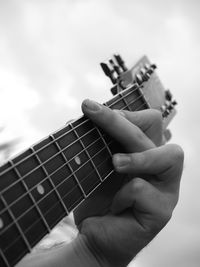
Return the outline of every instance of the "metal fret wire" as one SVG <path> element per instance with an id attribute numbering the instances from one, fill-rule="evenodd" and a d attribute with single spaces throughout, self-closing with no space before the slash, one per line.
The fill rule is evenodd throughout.
<path id="1" fill-rule="evenodd" d="M 68 176 L 68 178 L 72 176 L 73 176 L 76 181 L 77 185 L 78 183 L 79 188 L 81 191 L 85 199 L 86 197 L 86 195 L 77 177 L 70 164 L 66 165 L 68 166 L 71 172 L 71 174 L 72 175 Z M 63 153 L 61 148 L 59 144 L 57 142 L 55 143 L 57 147 L 61 152 L 61 154 L 67 164 L 67 161 L 69 164 L 69 162 L 64 153 Z M 54 187 L 56 188 L 54 184 L 53 188 Z M 72 160 L 71 158 L 70 161 Z"/>
<path id="2" fill-rule="evenodd" d="M 84 197 L 83 199 L 79 198 L 75 203 L 75 204 L 80 200 L 81 200 L 71 211 L 74 209 L 84 201 Z M 16 241 L 17 240 L 21 237 L 20 236 L 14 240 L 9 246 L 9 247 L 6 248 L 5 251 L 11 247 Z M 88 196 L 101 184 L 101 180 L 100 183 L 99 183 L 89 192 Z M 104 179 L 105 181 L 114 171 L 113 169 L 109 174 L 108 173 Z M 38 220 L 36 220 L 29 228 L 24 231 L 26 232 L 36 223 L 37 223 Z M 107 161 L 107 159 L 110 159 L 110 157 L 108 158 L 104 161 L 100 164 L 99 163 L 98 167 L 102 164 Z M 55 205 L 48 210 L 45 214 L 49 212 L 57 203 L 55 203 Z M 143 106 L 146 104 L 144 103 L 136 110 L 138 110 Z M 69 192 L 68 193 L 68 194 L 72 191 L 77 187 L 77 185 Z M 108 145 L 112 143 L 114 141 L 111 141 Z M 99 153 L 98 151 L 94 156 Z M 86 177 L 82 180 L 84 180 L 88 177 Z M 91 174 L 93 172 L 92 170 Z M 65 197 L 67 194 L 64 196 Z M 19 257 L 20 259 L 20 256 Z"/>
<path id="3" fill-rule="evenodd" d="M 32 206 L 28 209 L 22 214 L 17 218 L 16 217 L 16 221 L 20 220 L 23 216 L 33 208 L 35 207 L 33 206 Z M 40 218 L 36 220 L 23 232 L 25 233 L 35 225 L 40 219 Z M 61 203 L 58 200 L 54 205 L 49 208 L 44 214 L 45 215 L 51 211 L 58 203 Z M 18 238 L 14 239 L 5 250 L 5 251 L 11 247 L 21 236 L 19 234 Z M 76 185 L 68 192 L 62 197 L 64 198 L 74 190 L 78 188 L 78 185 Z M 16 223 L 14 222 L 10 223 L 5 229 L 3 229 L 1 233 L 3 233 L 14 224 Z M 87 196 L 88 197 L 96 188 L 97 187 L 103 182 L 99 181 L 99 183 L 91 190 Z M 104 179 L 105 181 L 106 179 L 106 178 L 114 172 L 114 169 L 109 172 Z M 111 157 L 107 157 L 102 163 L 98 165 L 98 167 L 100 166 L 107 161 Z M 94 170 L 90 172 L 82 181 L 86 180 L 88 176 L 94 172 Z M 85 198 L 82 199 L 82 195 L 80 198 L 76 200 L 76 201 L 73 205 L 77 203 L 80 199 L 81 200 L 83 201 Z M 68 180 L 66 179 L 59 184 L 60 186 L 64 181 Z M 48 195 L 54 190 L 50 191 L 49 191 L 47 195 Z M 39 203 L 43 200 L 41 199 L 36 203 Z M 98 151 L 97 153 L 93 156 L 98 155 Z M 100 150 L 102 151 L 104 148 Z M 77 206 L 73 207 L 76 208 Z M 73 210 L 72 208 L 71 212 Z M 110 143 L 112 143 L 111 141 Z"/>
<path id="4" fill-rule="evenodd" d="M 21 181 L 21 179 L 23 179 L 27 177 L 27 176 L 31 174 L 38 169 L 43 165 L 47 163 L 54 158 L 59 155 L 65 150 L 79 141 L 77 138 L 76 140 L 71 143 L 60 151 L 59 151 L 45 161 L 40 164 L 36 167 L 27 173 L 20 179 L 17 180 L 7 187 L 1 191 L 1 194 L 5 192 L 11 187 Z M 43 147 L 39 149 L 34 153 L 24 158 L 18 162 L 14 164 L 15 166 L 16 167 L 28 159 L 32 157 L 45 148 L 56 142 L 54 141 L 59 141 L 61 138 L 70 133 L 74 131 L 73 130 L 81 126 L 89 121 L 89 119 L 87 119 L 87 120 L 83 122 L 76 126 L 71 130 L 57 138 L 54 139 L 56 140 L 49 143 Z M 93 126 L 95 127 L 93 128 L 80 137 L 79 139 L 85 137 L 89 133 L 95 129 L 97 129 L 99 133 L 99 131 L 97 127 Z M 143 95 L 141 95 L 134 100 L 134 101 L 129 103 L 129 105 L 133 104 L 139 100 L 141 98 L 143 98 Z M 8 168 L 0 174 L 1 175 L 13 169 L 13 167 L 9 167 L 11 168 Z M 107 107 L 110 107 L 114 105 L 120 101 L 116 101 L 109 106 Z M 126 105 L 123 109 L 127 107 Z M 130 94 L 133 93 L 132 91 Z M 142 104 L 145 105 L 146 103 Z M 135 111 L 137 111 L 136 109 Z"/>
<path id="5" fill-rule="evenodd" d="M 7 260 L 4 254 L 0 248 L 0 255 L 2 258 L 4 262 L 7 266 L 8 267 L 10 267 L 10 265 Z"/>
<path id="6" fill-rule="evenodd" d="M 128 88 L 123 92 L 128 94 L 121 95 L 123 94 L 121 93 L 120 93 L 110 100 L 113 100 L 119 96 L 122 97 L 109 105 L 106 106 L 111 107 L 114 105 L 118 103 L 126 97 L 132 94 L 136 91 L 138 90 L 141 95 L 141 91 L 139 90 L 141 86 L 138 86 L 137 88 L 131 91 L 131 88 Z M 30 155 L 27 156 L 15 164 L 15 166 L 17 166 L 33 156 L 34 155 L 54 143 L 54 141 L 52 141 L 50 142 L 39 149 L 34 153 Z M 54 139 L 57 141 L 58 141 L 66 135 L 74 131 L 72 129 L 67 132 L 56 138 Z M 86 119 L 86 120 L 74 127 L 74 129 L 75 129 L 83 125 L 89 121 L 89 119 Z M 128 105 L 130 105 L 136 102 L 137 102 L 138 99 L 143 98 L 143 95 L 138 96 L 134 101 L 129 103 Z M 1 171 L 0 175 L 2 175 L 12 169 L 12 167 L 8 168 L 2 172 Z M 77 140 L 73 142 L 68 146 L 63 149 L 63 150 L 67 148 L 77 142 Z M 53 158 L 54 157 L 51 157 L 46 161 L 43 163 L 47 163 L 48 161 L 49 160 Z M 11 188 L 9 187 L 15 184 L 14 182 L 13 184 L 7 187 L 6 189 L 7 189 Z M 2 193 L 6 190 L 4 189 L 3 188 Z M 38 168 L 39 166 L 36 168 L 32 170 L 34 170 Z M 125 106 L 125 108 L 127 107 L 129 106 Z M 58 153 L 54 154 L 57 155 Z M 28 174 L 30 174 L 29 172 Z M 87 135 L 87 132 L 86 133 Z"/>
<path id="7" fill-rule="evenodd" d="M 135 101 L 131 102 L 127 105 L 125 106 L 128 106 L 129 109 L 129 106 L 128 105 L 130 105 L 138 100 L 138 97 Z M 112 105 L 116 104 L 114 103 L 116 102 L 112 103 Z M 117 102 L 121 100 L 120 98 Z M 145 103 L 142 104 L 142 105 L 143 106 Z M 124 102 L 126 103 L 125 100 Z M 131 91 L 131 93 L 132 93 L 132 92 Z M 126 94 L 126 96 L 127 96 L 127 95 Z M 123 97 L 124 97 L 124 96 L 123 95 Z M 122 98 L 122 97 L 121 96 L 121 98 Z M 139 96 L 139 98 L 140 98 L 140 97 Z M 110 104 L 110 106 L 111 106 L 111 105 Z M 140 107 L 139 108 L 140 110 Z M 124 109 L 124 108 L 123 107 L 123 109 Z M 78 124 L 78 126 L 79 126 L 79 125 Z M 74 128 L 75 128 L 75 127 L 74 126 Z M 73 129 L 72 128 L 72 130 L 73 130 Z M 68 133 L 69 133 L 69 132 L 68 131 Z M 60 138 L 61 138 L 61 137 L 60 136 Z M 48 143 L 48 145 L 49 145 L 49 144 Z M 106 145 L 107 145 L 107 144 L 106 143 Z M 37 152 L 38 152 L 38 151 L 37 150 Z M 101 183 L 101 180 L 100 181 Z"/>
<path id="8" fill-rule="evenodd" d="M 98 170 L 95 165 L 92 159 L 92 158 L 87 150 L 87 146 L 86 148 L 83 142 L 79 136 L 77 132 L 74 128 L 72 124 L 70 124 L 71 128 L 73 129 L 75 134 L 77 138 L 80 142 L 82 147 L 87 155 L 89 159 L 92 164 L 92 165 L 96 172 L 101 182 L 103 182 L 101 175 L 100 175 Z M 101 134 L 100 133 L 100 138 L 97 139 L 100 139 L 101 138 Z M 77 157 L 76 155 L 75 158 Z"/>
<path id="9" fill-rule="evenodd" d="M 93 128 L 85 134 L 83 135 L 78 139 L 74 142 L 77 142 L 82 138 L 95 129 L 97 129 L 99 133 L 100 137 L 98 138 L 89 145 L 83 149 L 73 157 L 58 168 L 43 179 L 39 182 L 41 183 L 47 180 L 47 179 L 51 177 L 48 177 L 54 174 L 63 167 L 68 164 L 73 160 L 80 154 L 83 152 L 84 152 L 91 146 L 95 144 L 98 140 L 102 139 L 103 143 L 104 142 L 106 148 L 107 145 L 105 141 L 102 137 L 103 137 L 97 127 L 95 127 Z M 47 160 L 42 163 L 32 170 L 23 176 L 11 185 L 18 183 L 36 170 L 40 167 L 41 167 L 50 160 L 56 157 L 52 156 Z M 15 201 L 8 205 L 8 207 L 10 207 L 16 203 L 19 200 L 28 194 L 28 192 L 22 195 L 17 199 Z M 66 147 L 54 155 L 56 155 L 56 156 L 61 154 L 64 150 L 68 148 L 71 144 L 70 145 Z M 29 191 L 30 191 L 34 190 L 37 186 L 38 185 L 34 185 Z M 1 194 L 8 190 L 11 187 L 10 185 L 7 189 L 7 190 L 2 190 Z M 137 98 L 137 100 L 129 103 L 129 105 L 134 103 L 140 98 Z M 4 208 L 0 213 L 1 214 L 6 210 L 8 209 Z M 139 106 L 138 110 L 143 106 L 147 103 L 145 103 L 140 106 Z M 71 177 L 73 175 L 73 170 L 71 170 L 72 172 L 72 174 L 69 176 L 67 177 Z M 77 171 L 84 165 L 82 165 L 75 171 Z M 107 151 L 110 153 L 111 157 L 112 155 L 110 151 Z M 122 108 L 125 109 L 126 107 Z M 84 164 L 87 163 L 86 161 Z M 109 149 L 108 146 L 107 149 Z M 74 128 L 75 130 L 75 127 Z M 56 138 L 55 139 L 56 141 Z M 14 166 L 14 163 L 13 164 Z"/>
<path id="10" fill-rule="evenodd" d="M 53 175 L 59 170 L 63 167 L 67 165 L 68 167 L 68 165 L 71 161 L 75 159 L 75 157 L 82 153 L 83 152 L 98 141 L 99 139 L 100 141 L 101 137 L 99 137 L 84 149 L 82 150 L 69 160 L 64 163 L 64 164 L 59 167 L 54 171 L 48 175 L 43 179 L 39 182 L 41 183 L 49 179 L 51 175 Z M 8 207 L 12 207 L 12 205 L 14 205 L 17 201 L 21 199 L 25 196 L 29 194 L 26 193 L 24 194 L 23 194 L 16 200 L 10 204 L 9 203 Z M 30 192 L 35 189 L 38 185 L 37 183 L 36 185 L 35 185 L 30 189 L 29 190 Z M 89 161 L 87 161 L 79 167 L 76 171 L 77 171 Z M 5 207 L 0 213 L 1 215 L 6 209 Z M 73 175 L 73 169 L 72 172 L 68 177 L 74 176 Z M 26 175 L 21 178 L 26 178 Z M 31 172 L 27 173 L 29 174 L 33 172 L 32 170 Z M 88 132 L 90 132 L 94 130 L 93 128 L 91 131 Z M 60 152 L 59 153 L 59 154 L 63 152 L 62 151 Z M 50 191 L 51 192 L 54 190 Z M 20 179 L 19 181 L 21 181 Z"/>
<path id="11" fill-rule="evenodd" d="M 15 219 L 18 220 L 22 218 L 22 217 L 34 207 L 34 205 L 33 205 L 23 213 L 17 218 Z M 48 195 L 54 191 L 54 189 L 52 189 L 43 197 L 39 200 L 38 199 L 37 204 L 39 203 L 48 196 Z M 73 172 L 72 174 L 62 181 L 62 182 L 55 186 L 53 187 L 57 188 L 73 175 Z M 70 191 L 65 194 L 63 198 L 65 197 L 74 190 L 74 189 L 79 188 L 77 183 L 77 185 L 73 187 Z M 11 223 L 0 232 L 3 233 L 8 229 L 8 228 L 14 224 L 15 223 Z M 84 164 L 79 167 L 75 172 L 76 172 L 82 168 L 86 164 L 90 162 L 90 159 L 88 161 L 84 162 Z M 104 147 L 95 154 L 91 158 L 92 158 L 96 157 L 99 153 L 105 149 L 105 147 Z M 110 157 L 108 158 L 100 164 L 96 167 L 102 166 L 100 165 L 104 163 L 108 160 L 107 159 L 110 159 Z M 101 140 L 100 139 L 99 137 L 98 139 L 94 141 L 91 145 L 94 145 L 97 140 Z M 12 206 L 17 200 L 11 204 L 8 205 L 8 208 Z M 138 110 L 146 104 L 142 104 L 136 111 Z M 53 206 L 45 213 L 44 214 L 48 213 L 54 206 Z M 115 141 L 112 141 L 107 144 L 108 145 L 109 145 Z M 81 181 L 83 181 L 89 176 L 87 176 Z M 5 208 L 2 212 L 6 211 L 7 209 Z M 89 175 L 93 172 L 94 172 L 94 170 L 88 174 Z M 55 203 L 55 206 L 58 202 L 59 203 L 59 201 Z M 67 165 L 65 164 L 60 167 Z M 24 194 L 23 196 L 27 195 L 28 194 Z M 90 145 L 87 147 L 86 147 L 87 149 Z M 47 176 L 45 180 L 48 178 Z M 88 196 L 90 193 L 86 196 L 88 197 Z M 31 191 L 33 189 L 32 187 Z M 103 182 L 105 179 L 104 177 L 104 179 Z M 36 187 L 35 185 L 34 187 Z M 20 198 L 21 200 L 21 197 Z"/>

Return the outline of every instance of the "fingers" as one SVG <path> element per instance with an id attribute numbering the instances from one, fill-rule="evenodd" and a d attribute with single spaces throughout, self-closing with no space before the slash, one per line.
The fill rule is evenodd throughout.
<path id="1" fill-rule="evenodd" d="M 113 164 L 117 172 L 123 173 L 140 174 L 144 174 L 157 175 L 158 179 L 165 180 L 169 180 L 173 176 L 174 182 L 180 179 L 182 173 L 184 156 L 183 151 L 178 145 L 172 144 L 162 146 L 138 153 L 126 154 L 115 154 L 113 157 Z"/>
<path id="2" fill-rule="evenodd" d="M 140 209 L 144 206 L 145 210 L 146 208 L 144 204 L 143 206 L 141 202 L 142 201 L 144 201 L 144 196 L 146 200 L 147 192 L 149 191 L 148 195 L 152 193 L 154 197 L 155 196 L 154 192 L 155 190 L 151 184 L 141 178 L 135 178 L 130 181 L 130 182 L 125 184 L 122 188 L 115 196 L 111 207 L 111 211 L 116 214 L 121 212 L 128 208 L 133 206 L 136 208 Z M 138 203 L 138 198 L 140 198 L 140 200 Z M 148 206 L 147 209 L 148 211 Z"/>
<path id="3" fill-rule="evenodd" d="M 90 100 L 85 100 L 82 105 L 82 109 L 84 114 L 92 120 L 92 121 L 103 129 L 115 139 L 123 145 L 128 152 L 137 152 L 146 150 L 155 147 L 154 143 L 145 135 L 141 129 L 125 118 L 126 115 L 122 115 L 118 112 L 116 112 L 107 107 Z"/>
<path id="4" fill-rule="evenodd" d="M 170 139 L 171 139 L 172 135 L 170 130 L 168 129 L 167 128 L 164 132 L 164 137 L 167 143 Z"/>
<path id="5" fill-rule="evenodd" d="M 162 144 L 163 138 L 163 120 L 161 112 L 155 109 L 147 109 L 149 110 L 144 110 L 140 111 L 132 112 L 124 110 L 116 111 L 121 113 L 124 114 L 125 118 L 140 128 L 154 143 L 154 144 L 158 146 Z"/>
<path id="6" fill-rule="evenodd" d="M 143 225 L 148 225 L 148 223 L 144 221 L 146 217 L 146 221 L 153 215 L 157 219 L 161 218 L 162 222 L 161 225 L 166 223 L 170 219 L 175 203 L 172 197 L 170 197 L 166 194 L 162 194 L 158 189 L 151 184 L 144 180 L 140 178 L 135 178 L 126 184 L 124 186 L 120 191 L 118 191 L 113 200 L 111 208 L 112 213 L 118 214 L 124 211 L 128 208 L 133 208 L 134 214 L 139 221 Z M 142 216 L 137 216 L 139 213 L 144 215 Z"/>

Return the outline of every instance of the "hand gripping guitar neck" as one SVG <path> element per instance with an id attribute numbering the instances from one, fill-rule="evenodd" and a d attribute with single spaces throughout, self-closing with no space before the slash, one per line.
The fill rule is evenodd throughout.
<path id="1" fill-rule="evenodd" d="M 10 267 L 15 265 L 26 254 L 63 218 L 85 201 L 92 193 L 96 189 L 112 176 L 115 175 L 111 160 L 112 154 L 118 151 L 119 145 L 109 136 L 100 129 L 84 116 L 54 132 L 41 141 L 0 167 L 0 267 Z M 135 111 L 150 108 L 154 108 L 159 110 L 163 113 L 164 127 L 166 128 L 176 112 L 174 107 L 176 103 L 173 99 L 170 91 L 165 91 L 155 71 L 156 66 L 150 63 L 146 56 L 141 59 L 133 68 L 127 69 L 120 55 L 116 55 L 106 63 L 100 63 L 105 73 L 111 80 L 113 84 L 111 91 L 114 97 L 104 104 L 113 109 L 121 109 Z"/>

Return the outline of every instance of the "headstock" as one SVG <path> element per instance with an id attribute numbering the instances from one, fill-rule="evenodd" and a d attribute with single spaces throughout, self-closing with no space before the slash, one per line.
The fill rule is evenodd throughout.
<path id="1" fill-rule="evenodd" d="M 142 92 L 149 107 L 150 108 L 159 109 L 162 113 L 164 121 L 164 127 L 166 128 L 169 123 L 172 119 L 176 113 L 175 106 L 178 103 L 174 100 L 170 91 L 165 89 L 155 71 L 156 67 L 157 68 L 155 64 L 151 64 L 147 57 L 143 56 L 132 68 L 128 69 L 120 55 L 114 55 L 112 59 L 110 59 L 105 63 L 101 63 L 101 66 L 106 76 L 108 76 L 113 84 L 113 86 L 111 89 L 112 94 L 115 95 L 128 88 L 132 85 L 136 83 L 140 86 Z"/>

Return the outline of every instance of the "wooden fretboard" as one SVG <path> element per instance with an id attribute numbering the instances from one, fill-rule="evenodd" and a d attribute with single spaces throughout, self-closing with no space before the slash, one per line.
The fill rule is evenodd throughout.
<path id="1" fill-rule="evenodd" d="M 84 116 L 72 123 L 67 125 L 60 130 L 52 134 L 42 141 L 30 148 L 20 155 L 10 161 L 6 164 L 0 167 L 0 267 L 8 267 L 13 266 L 28 252 L 64 217 L 72 211 L 100 185 L 107 178 L 114 172 L 111 160 L 112 154 L 119 151 L 119 145 L 100 129 L 93 124 L 90 120 Z M 149 107 L 140 88 L 137 84 L 133 84 L 132 86 L 117 95 L 105 104 L 112 109 L 124 109 L 132 111 L 145 109 Z"/>

